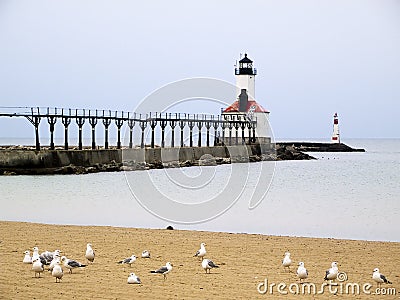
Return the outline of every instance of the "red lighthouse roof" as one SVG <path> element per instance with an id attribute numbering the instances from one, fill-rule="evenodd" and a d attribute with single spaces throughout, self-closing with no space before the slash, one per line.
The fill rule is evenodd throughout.
<path id="1" fill-rule="evenodd" d="M 264 108 L 254 100 L 248 100 L 246 111 L 247 112 L 251 112 L 249 111 L 256 112 L 269 113 L 269 111 Z M 240 112 L 239 109 L 239 101 L 235 101 L 235 102 L 224 110 L 223 109 L 223 113 L 227 113 Z"/>

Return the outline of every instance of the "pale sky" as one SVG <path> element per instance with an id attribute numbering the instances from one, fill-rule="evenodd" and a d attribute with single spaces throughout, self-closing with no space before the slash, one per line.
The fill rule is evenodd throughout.
<path id="1" fill-rule="evenodd" d="M 398 115 L 400 108 L 400 1 L 381 0 L 371 1 L 302 1 L 208 1 L 142 1 L 0 0 L 0 106 L 44 106 L 76 108 L 92 108 L 131 111 L 143 98 L 164 85 L 182 79 L 196 77 L 209 77 L 235 83 L 234 65 L 240 54 L 247 52 L 258 71 L 256 79 L 256 100 L 271 112 L 270 119 L 276 139 L 291 138 L 329 138 L 332 131 L 332 117 L 335 112 L 339 114 L 342 138 L 400 137 L 400 123 Z M 0 118 L 0 137 L 19 136 L 33 136 L 32 125 L 22 119 L 16 121 Z M 209 106 L 206 101 L 202 112 L 219 113 L 214 106 Z"/>

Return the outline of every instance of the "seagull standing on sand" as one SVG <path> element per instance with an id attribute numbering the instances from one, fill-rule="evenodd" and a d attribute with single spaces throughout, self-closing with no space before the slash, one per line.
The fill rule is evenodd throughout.
<path id="1" fill-rule="evenodd" d="M 63 262 L 64 266 L 69 269 L 69 273 L 73 274 L 72 273 L 72 269 L 80 267 L 85 267 L 88 265 L 81 264 L 81 263 L 71 259 L 69 259 L 64 256 L 61 257 L 61 262 Z"/>
<path id="2" fill-rule="evenodd" d="M 219 266 L 214 264 L 214 262 L 212 260 L 208 259 L 203 259 L 202 264 L 202 266 L 206 273 L 207 275 L 207 270 L 209 274 L 211 270 L 213 268 L 219 268 Z"/>
<path id="3" fill-rule="evenodd" d="M 32 261 L 34 261 L 34 260 L 39 258 L 39 248 L 35 246 L 34 248 L 33 246 Z"/>
<path id="4" fill-rule="evenodd" d="M 135 255 L 130 256 L 132 257 L 125 258 L 125 259 L 118 262 L 118 263 L 123 264 L 129 264 L 129 265 L 131 268 L 131 264 L 135 262 L 137 258 Z"/>
<path id="5" fill-rule="evenodd" d="M 200 245 L 200 249 L 195 253 L 194 257 L 199 257 L 200 259 L 204 257 L 206 253 L 206 249 L 205 248 L 206 244 L 205 243 L 201 243 Z"/>
<path id="6" fill-rule="evenodd" d="M 150 258 L 150 252 L 148 250 L 144 250 L 141 255 L 143 259 L 144 258 Z"/>
<path id="7" fill-rule="evenodd" d="M 304 266 L 304 262 L 299 262 L 297 271 L 297 275 L 300 280 L 300 282 L 308 277 L 308 272 Z"/>
<path id="8" fill-rule="evenodd" d="M 150 271 L 150 273 L 156 273 L 163 274 L 164 278 L 164 280 L 166 279 L 166 275 L 170 272 L 172 271 L 172 264 L 169 262 L 167 262 L 165 266 L 163 266 L 157 270 Z"/>
<path id="9" fill-rule="evenodd" d="M 338 272 L 338 263 L 336 262 L 332 262 L 331 267 L 330 269 L 326 270 L 326 274 L 324 280 L 335 280 L 337 278 Z"/>
<path id="10" fill-rule="evenodd" d="M 44 271 L 44 268 L 42 263 L 39 258 L 35 258 L 37 259 L 33 260 L 32 267 L 32 269 L 35 273 L 35 277 L 36 279 L 36 274 L 39 274 L 39 278 L 40 278 L 40 274 Z"/>
<path id="11" fill-rule="evenodd" d="M 61 282 L 61 280 L 63 276 L 63 272 L 62 268 L 60 264 L 60 261 L 56 261 L 52 270 L 52 276 L 55 277 L 56 281 L 54 282 Z"/>
<path id="12" fill-rule="evenodd" d="M 32 259 L 30 255 L 30 251 L 28 250 L 27 250 L 23 253 L 25 254 L 23 259 L 23 263 L 27 264 L 31 264 L 32 263 Z"/>
<path id="13" fill-rule="evenodd" d="M 382 283 L 391 284 L 392 284 L 384 275 L 380 273 L 379 268 L 375 268 L 373 271 L 373 273 L 372 277 L 375 282 L 377 282 L 378 287 L 380 287 Z"/>
<path id="14" fill-rule="evenodd" d="M 286 253 L 285 251 L 285 255 L 282 261 L 282 264 L 284 268 L 288 268 L 288 269 L 290 273 L 290 266 L 292 262 L 291 258 L 290 257 L 291 254 L 287 251 Z"/>
<path id="15" fill-rule="evenodd" d="M 49 266 L 48 270 L 51 272 L 58 261 L 59 264 L 60 262 L 61 264 L 61 259 L 59 255 L 55 255 Z"/>
<path id="16" fill-rule="evenodd" d="M 92 244 L 88 243 L 87 246 L 86 252 L 85 255 L 86 259 L 87 259 L 91 262 L 93 262 L 95 257 L 95 253 L 93 249 L 92 248 Z"/>
<path id="17" fill-rule="evenodd" d="M 141 281 L 139 277 L 134 274 L 136 273 L 130 273 L 128 277 L 127 282 L 129 284 L 141 284 Z"/>

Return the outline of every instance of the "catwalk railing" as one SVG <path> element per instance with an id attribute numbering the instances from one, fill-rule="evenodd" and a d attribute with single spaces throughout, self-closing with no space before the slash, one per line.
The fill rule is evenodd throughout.
<path id="1" fill-rule="evenodd" d="M 91 128 L 91 148 L 96 150 L 96 126 L 102 122 L 104 129 L 104 148 L 109 149 L 109 127 L 113 121 L 117 128 L 117 149 L 121 149 L 121 130 L 125 123 L 129 130 L 129 148 L 134 148 L 134 127 L 138 126 L 140 133 L 140 147 L 145 148 L 145 140 L 146 132 L 151 135 L 150 147 L 155 148 L 156 128 L 161 128 L 161 148 L 166 147 L 165 131 L 169 126 L 171 130 L 170 147 L 175 147 L 175 131 L 179 129 L 180 137 L 180 147 L 185 147 L 185 132 L 189 134 L 189 146 L 194 147 L 194 134 L 197 130 L 197 147 L 211 146 L 210 134 L 214 136 L 213 146 L 225 143 L 229 145 L 250 144 L 256 141 L 255 130 L 257 122 L 256 118 L 250 115 L 242 114 L 234 114 L 227 116 L 199 114 L 173 113 L 152 113 L 142 114 L 131 112 L 104 110 L 52 108 L 48 107 L 0 107 L 0 117 L 24 117 L 34 126 L 36 150 L 40 151 L 39 126 L 41 121 L 46 120 L 49 125 L 50 137 L 50 149 L 55 150 L 54 137 L 55 125 L 60 119 L 64 127 L 64 149 L 69 150 L 68 136 L 70 123 L 74 120 L 78 127 L 78 149 L 83 150 L 83 126 L 88 123 Z M 205 128 L 206 143 L 204 145 L 202 140 L 203 128 Z M 234 129 L 235 136 L 231 135 Z M 241 130 L 241 136 L 238 135 Z"/>

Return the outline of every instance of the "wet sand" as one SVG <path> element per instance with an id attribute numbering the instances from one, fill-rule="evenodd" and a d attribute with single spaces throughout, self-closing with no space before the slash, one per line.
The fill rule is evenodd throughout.
<path id="1" fill-rule="evenodd" d="M 400 299 L 400 273 L 397 268 L 400 261 L 400 243 L 271 236 L 247 234 L 236 234 L 194 231 L 141 229 L 92 226 L 70 226 L 0 221 L 0 299 L 239 299 L 379 299 Z M 37 245 L 41 251 L 59 249 L 67 256 L 89 265 L 85 268 L 75 269 L 71 275 L 64 267 L 64 276 L 61 283 L 55 283 L 55 279 L 45 270 L 40 279 L 35 277 L 30 265 L 22 263 L 24 250 L 31 250 Z M 257 290 L 257 285 L 262 292 L 265 288 L 261 283 L 268 279 L 268 285 L 284 283 L 288 286 L 292 283 L 292 291 L 301 286 L 295 274 L 296 265 L 300 261 L 304 261 L 309 273 L 308 283 L 313 283 L 319 291 L 325 274 L 332 261 L 339 261 L 339 271 L 346 272 L 349 280 L 339 283 L 337 295 L 331 294 L 326 286 L 323 294 L 307 295 L 296 295 L 292 294 L 287 287 L 283 290 L 287 295 L 278 292 L 277 286 L 261 295 Z M 369 282 L 372 286 L 368 292 L 375 292 L 376 285 L 371 278 L 374 267 L 378 267 L 394 284 L 382 286 L 397 291 L 397 295 L 378 296 L 365 294 L 362 290 L 362 285 Z M 211 270 L 211 274 L 205 274 L 199 259 L 193 256 L 201 242 L 206 242 L 207 256 L 221 267 Z M 148 272 L 163 265 L 168 261 L 173 264 L 173 269 L 164 282 L 162 275 Z M 292 253 L 292 272 L 285 271 L 281 265 L 283 254 L 288 250 Z M 96 253 L 95 263 L 88 263 L 85 258 L 86 244 L 91 242 Z M 359 295 L 349 295 L 345 293 L 346 283 L 358 283 L 361 289 Z M 134 254 L 139 257 L 132 267 L 117 264 L 117 261 Z M 130 272 L 134 272 L 143 280 L 141 285 L 128 285 L 126 281 Z M 144 259 L 139 256 L 145 248 L 151 252 L 151 259 Z M 345 290 L 341 293 L 340 286 Z"/>

